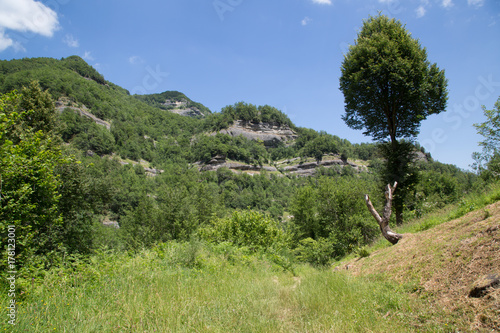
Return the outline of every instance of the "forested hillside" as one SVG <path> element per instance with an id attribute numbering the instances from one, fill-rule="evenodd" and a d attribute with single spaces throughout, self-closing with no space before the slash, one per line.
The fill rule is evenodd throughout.
<path id="1" fill-rule="evenodd" d="M 364 194 L 370 193 L 376 208 L 384 201 L 382 176 L 384 165 L 378 144 L 355 144 L 330 134 L 296 126 L 283 112 L 271 106 L 257 106 L 243 102 L 228 105 L 219 112 L 213 112 L 178 91 L 133 97 L 124 89 L 108 81 L 81 58 L 73 56 L 59 60 L 46 58 L 0 61 L 0 81 L 2 125 L 2 222 L 19 226 L 27 245 L 20 250 L 20 266 L 34 261 L 47 268 L 70 254 L 86 255 L 102 247 L 123 251 L 149 247 L 160 242 L 189 240 L 194 237 L 206 241 L 227 241 L 259 251 L 272 251 L 281 263 L 290 256 L 317 265 L 324 265 L 371 242 L 378 234 L 378 227 L 365 207 Z M 413 146 L 412 172 L 415 176 L 412 191 L 405 199 L 404 219 L 417 217 L 485 187 L 484 180 L 476 175 L 435 161 L 415 142 Z M 272 145 L 228 131 L 234 124 L 249 124 L 258 128 L 287 130 L 288 140 L 277 139 Z M 204 115 L 199 117 L 183 116 L 170 111 L 178 107 L 195 108 Z M 22 164 L 32 170 L 28 178 Z M 102 222 L 120 227 L 105 227 Z M 33 242 L 41 237 L 47 241 Z"/>

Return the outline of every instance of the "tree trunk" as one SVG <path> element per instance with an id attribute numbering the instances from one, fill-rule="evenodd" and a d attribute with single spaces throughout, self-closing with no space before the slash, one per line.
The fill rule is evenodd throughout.
<path id="1" fill-rule="evenodd" d="M 398 242 L 403 236 L 392 231 L 389 226 L 389 220 L 391 215 L 392 209 L 392 205 L 393 195 L 397 185 L 396 181 L 391 188 L 390 184 L 387 185 L 385 194 L 386 198 L 386 202 L 383 211 L 383 216 L 381 217 L 374 207 L 369 198 L 369 195 L 365 195 L 365 199 L 368 209 L 377 221 L 380 227 L 381 231 L 383 235 L 388 241 L 394 245 L 398 243 Z"/>
<path id="2" fill-rule="evenodd" d="M 403 224 L 403 207 L 400 207 L 403 205 L 395 205 L 396 224 L 397 225 L 399 226 Z"/>

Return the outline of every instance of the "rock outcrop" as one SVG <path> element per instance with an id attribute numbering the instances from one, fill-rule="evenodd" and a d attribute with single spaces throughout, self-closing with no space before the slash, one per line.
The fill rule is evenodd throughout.
<path id="1" fill-rule="evenodd" d="M 296 139 L 297 135 L 288 125 L 278 125 L 276 124 L 259 122 L 259 123 L 248 122 L 240 120 L 235 120 L 233 124 L 229 128 L 221 130 L 220 133 L 227 134 L 236 137 L 240 135 L 251 140 L 262 141 L 266 147 L 276 147 L 281 142 L 286 144 Z"/>
<path id="2" fill-rule="evenodd" d="M 367 172 L 367 167 L 350 162 L 343 161 L 338 158 L 318 162 L 310 162 L 300 163 L 300 158 L 296 158 L 279 162 L 274 165 L 276 166 L 252 165 L 235 162 L 230 162 L 226 161 L 226 157 L 221 155 L 217 155 L 208 162 L 203 164 L 198 162 L 196 165 L 200 171 L 215 171 L 220 168 L 228 168 L 234 172 L 251 171 L 255 173 L 258 173 L 262 171 L 271 172 L 277 172 L 281 175 L 299 176 L 301 177 L 314 176 L 318 169 L 322 167 L 326 168 L 337 167 L 339 171 L 344 167 L 349 166 L 353 168 L 357 172 Z M 287 164 L 286 167 L 282 165 Z"/>
<path id="3" fill-rule="evenodd" d="M 59 99 L 59 100 L 55 102 L 55 107 L 57 112 L 62 113 L 64 109 L 68 108 L 69 109 L 70 109 L 76 113 L 80 114 L 80 116 L 84 116 L 93 120 L 96 124 L 104 126 L 109 130 L 110 130 L 111 124 L 108 122 L 101 119 L 97 117 L 91 113 L 90 112 L 85 105 L 79 106 L 77 106 L 72 103 L 66 98 L 63 97 Z"/>
<path id="4" fill-rule="evenodd" d="M 258 172 L 263 171 L 274 172 L 279 171 L 275 167 L 269 166 L 252 165 L 241 163 L 231 162 L 227 162 L 225 156 L 218 155 L 208 162 L 204 164 L 198 164 L 199 170 L 202 171 L 215 171 L 220 168 L 224 167 L 234 171 L 254 171 Z"/>
<path id="5" fill-rule="evenodd" d="M 162 106 L 164 106 L 166 110 L 183 116 L 187 116 L 192 117 L 201 118 L 205 117 L 205 114 L 195 106 L 191 106 L 188 100 L 185 99 L 177 100 L 166 99 Z"/>
<path id="6" fill-rule="evenodd" d="M 312 176 L 316 173 L 318 169 L 322 167 L 327 168 L 336 167 L 340 170 L 346 166 L 352 167 L 356 172 L 360 172 L 367 171 L 367 167 L 350 162 L 349 162 L 336 158 L 319 162 L 311 162 L 299 163 L 295 164 L 296 160 L 301 160 L 298 158 L 292 160 L 288 160 L 280 163 L 281 165 L 286 164 L 295 163 L 282 167 L 278 166 L 278 170 L 286 174 L 301 176 Z"/>
<path id="7" fill-rule="evenodd" d="M 195 117 L 205 117 L 205 116 L 200 110 L 195 107 L 189 107 L 191 108 L 177 109 L 172 109 L 168 111 L 184 116 Z"/>

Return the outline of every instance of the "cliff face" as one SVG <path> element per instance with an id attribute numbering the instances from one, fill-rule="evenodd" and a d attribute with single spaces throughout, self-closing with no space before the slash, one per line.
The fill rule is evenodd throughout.
<path id="1" fill-rule="evenodd" d="M 249 139 L 263 141 L 266 147 L 276 147 L 281 142 L 286 144 L 296 139 L 297 137 L 296 133 L 286 125 L 278 125 L 270 123 L 259 123 L 247 122 L 240 120 L 236 120 L 229 128 L 221 130 L 220 133 L 228 134 L 235 137 L 241 135 Z"/>
<path id="2" fill-rule="evenodd" d="M 352 162 L 342 161 L 341 159 L 334 156 L 326 156 L 327 159 L 320 162 L 301 162 L 301 158 L 296 158 L 277 162 L 272 165 L 251 165 L 238 162 L 227 162 L 225 156 L 218 155 L 208 162 L 203 164 L 199 162 L 195 164 L 200 171 L 215 171 L 220 168 L 227 168 L 236 173 L 245 172 L 252 175 L 254 174 L 258 174 L 263 171 L 270 172 L 276 172 L 282 176 L 295 176 L 304 177 L 313 176 L 318 172 L 319 168 L 323 168 L 327 169 L 332 168 L 336 168 L 337 172 L 341 173 L 343 168 L 347 166 L 352 167 L 355 173 L 368 172 L 368 168 L 364 165 L 358 164 Z"/>

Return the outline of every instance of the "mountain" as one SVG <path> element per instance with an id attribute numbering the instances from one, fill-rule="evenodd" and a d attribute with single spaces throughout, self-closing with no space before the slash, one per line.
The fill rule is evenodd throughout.
<path id="1" fill-rule="evenodd" d="M 256 106 L 242 102 L 227 106 L 219 113 L 212 113 L 207 107 L 193 101 L 181 92 L 169 91 L 157 94 L 131 96 L 128 91 L 110 82 L 78 56 L 59 59 L 46 58 L 19 59 L 0 62 L 0 92 L 5 93 L 15 89 L 19 90 L 33 80 L 38 80 L 42 88 L 48 90 L 56 102 L 62 124 L 62 134 L 65 141 L 72 142 L 83 151 L 94 151 L 100 155 L 113 153 L 138 161 L 142 159 L 158 165 L 172 158 L 185 160 L 190 163 L 209 160 L 220 154 L 245 163 L 267 163 L 271 160 L 323 154 L 336 154 L 345 153 L 354 158 L 368 159 L 373 153 L 365 154 L 367 148 L 373 151 L 374 146 L 351 145 L 348 141 L 325 133 L 297 128 L 284 113 L 270 106 Z M 88 121 L 81 123 L 70 112 L 75 112 L 101 126 L 96 127 Z M 307 143 L 320 137 L 329 143 L 320 148 L 317 144 Z M 219 133 L 218 137 L 204 138 Z M 265 145 L 263 150 L 260 141 Z M 105 134 L 106 129 L 111 135 Z"/>

